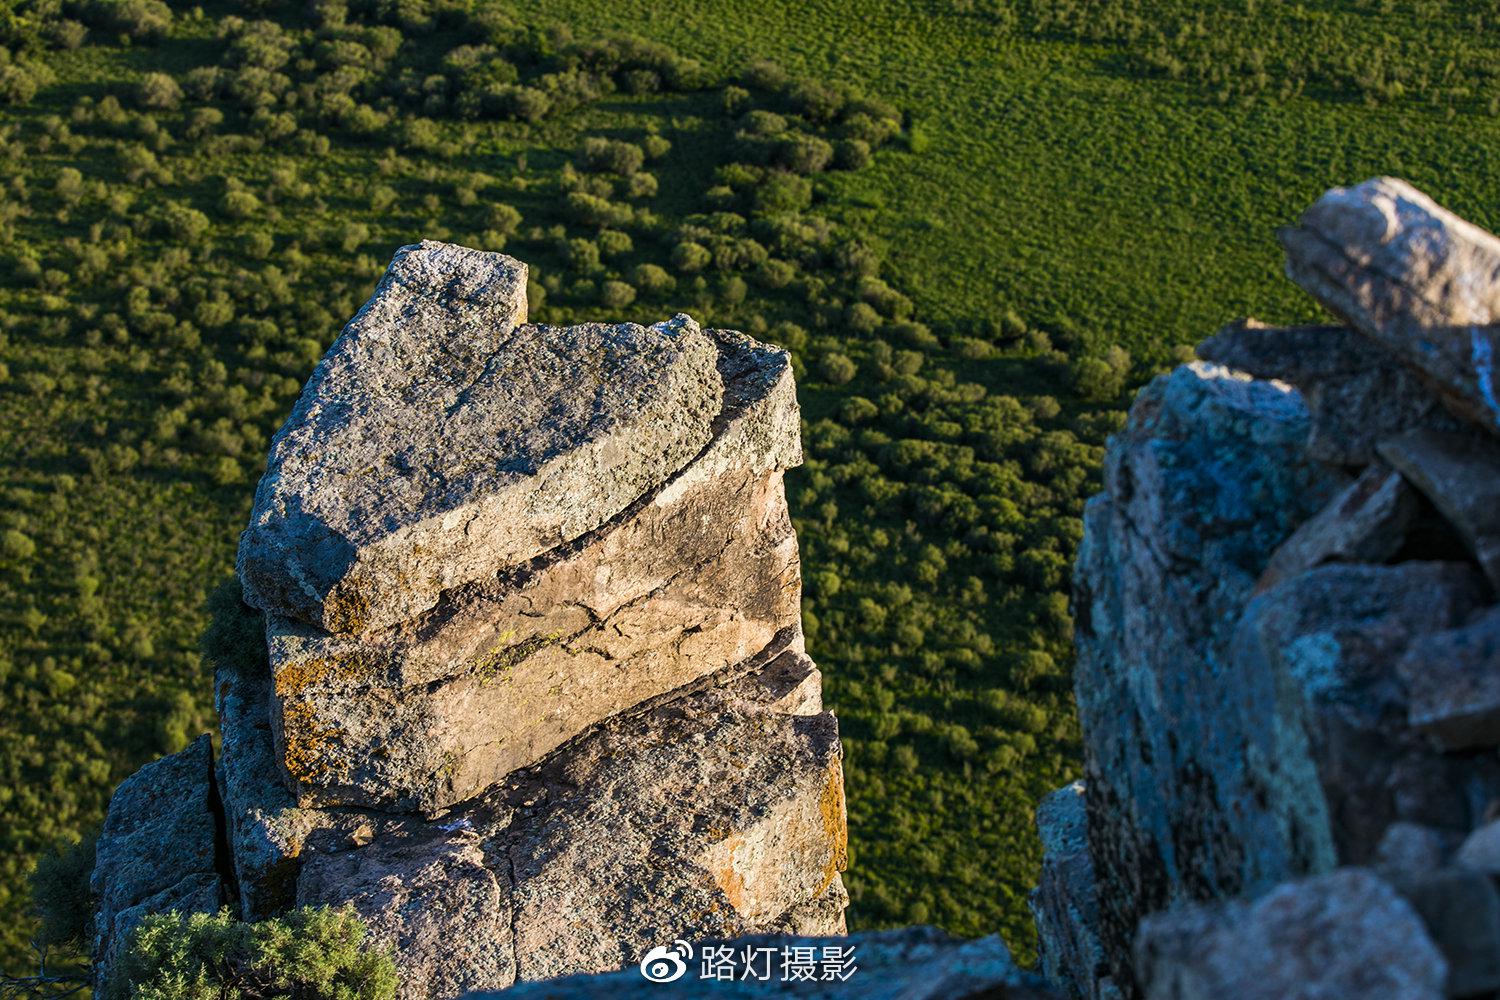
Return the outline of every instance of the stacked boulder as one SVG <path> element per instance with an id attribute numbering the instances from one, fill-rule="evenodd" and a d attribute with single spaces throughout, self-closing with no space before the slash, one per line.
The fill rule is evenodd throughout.
<path id="1" fill-rule="evenodd" d="M 1500 825 L 1500 658 L 1500 416 L 1494 356 L 1500 345 L 1500 239 L 1457 218 L 1402 181 L 1384 178 L 1328 193 L 1281 235 L 1289 274 L 1343 324 L 1284 328 L 1240 321 L 1199 346 L 1200 359 L 1149 384 L 1107 452 L 1104 493 L 1089 503 L 1075 579 L 1076 690 L 1085 746 L 1085 781 L 1055 794 L 1038 812 L 1046 859 L 1034 903 L 1047 978 L 1074 998 L 1392 998 L 1487 997 L 1500 991 Z"/>
<path id="2" fill-rule="evenodd" d="M 674 940 L 758 933 L 842 934 L 847 843 L 838 725 L 821 707 L 820 674 L 802 650 L 799 559 L 782 487 L 783 472 L 800 462 L 799 417 L 788 354 L 736 333 L 702 329 L 686 315 L 661 323 L 554 327 L 526 323 L 526 266 L 503 256 L 430 241 L 400 249 L 376 291 L 327 352 L 274 443 L 238 557 L 246 620 L 263 629 L 264 648 L 221 662 L 215 682 L 222 746 L 213 764 L 207 739 L 127 780 L 112 800 L 94 879 L 101 902 L 97 955 L 105 966 L 145 911 L 232 907 L 251 920 L 303 905 L 353 905 L 396 956 L 403 998 L 441 998 L 566 974 L 617 969 Z M 190 858 L 172 848 L 183 830 L 195 837 Z"/>

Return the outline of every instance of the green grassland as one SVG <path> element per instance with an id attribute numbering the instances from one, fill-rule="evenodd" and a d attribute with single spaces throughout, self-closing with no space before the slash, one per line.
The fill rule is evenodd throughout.
<path id="1" fill-rule="evenodd" d="M 1037 798 L 1076 773 L 1077 735 L 1070 702 L 1067 572 L 1104 443 L 1136 386 L 1234 315 L 1301 320 L 1316 312 L 1281 276 L 1273 232 L 1329 185 L 1401 173 L 1480 224 L 1500 224 L 1500 47 L 1482 5 L 1434 0 L 1306 3 L 1040 0 L 907 3 L 890 0 L 538 0 L 525 6 L 412 1 L 160 5 L 147 0 L 36 1 L 4 9 L 0 135 L 0 737 L 0 968 L 25 966 L 24 874 L 40 851 L 95 827 L 115 781 L 211 726 L 210 685 L 197 650 L 206 594 L 227 576 L 268 440 L 321 351 L 368 293 L 394 247 L 426 236 L 508 251 L 532 263 L 534 316 L 549 323 L 601 317 L 653 321 L 678 310 L 787 344 L 796 355 L 809 459 L 787 482 L 804 557 L 808 637 L 847 740 L 853 927 L 929 921 L 969 935 L 1001 929 L 1024 957 L 1032 937 L 1023 901 L 1038 862 L 1030 815 Z M 664 46 L 598 42 L 629 34 Z"/>

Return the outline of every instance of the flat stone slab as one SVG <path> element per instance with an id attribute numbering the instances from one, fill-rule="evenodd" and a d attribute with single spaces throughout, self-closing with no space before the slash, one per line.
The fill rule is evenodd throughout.
<path id="1" fill-rule="evenodd" d="M 1146 917 L 1135 947 L 1137 973 L 1145 1000 L 1283 1000 L 1293 997 L 1316 997 L 1321 1000 L 1439 1000 L 1445 996 L 1446 962 L 1412 906 L 1388 884 L 1366 869 L 1346 868 L 1314 878 L 1283 884 L 1257 899 L 1187 907 Z"/>
<path id="2" fill-rule="evenodd" d="M 1331 189 L 1303 214 L 1297 225 L 1278 231 L 1287 256 L 1286 274 L 1352 326 L 1391 350 L 1435 388 L 1452 410 L 1491 432 L 1500 433 L 1500 400 L 1497 396 L 1496 353 L 1500 334 L 1500 239 L 1446 211 L 1409 183 L 1383 176 L 1352 187 Z"/>
<path id="3" fill-rule="evenodd" d="M 653 326 L 589 324 L 565 328 L 525 324 L 525 266 L 511 258 L 430 241 L 399 249 L 375 293 L 325 354 L 275 440 L 237 560 L 248 604 L 334 632 L 355 633 L 407 620 L 435 605 L 442 591 L 517 566 L 604 523 L 679 470 L 707 444 L 724 402 L 715 342 L 684 315 Z"/>
<path id="4" fill-rule="evenodd" d="M 399 626 L 354 636 L 330 634 L 273 614 L 265 622 L 275 684 L 271 711 L 279 759 L 300 805 L 349 805 L 431 813 L 473 796 L 603 719 L 750 657 L 800 623 L 800 573 L 796 541 L 786 507 L 781 469 L 800 458 L 798 416 L 788 356 L 742 336 L 714 332 L 728 405 L 715 421 L 709 445 L 684 469 L 604 525 L 507 573 L 451 591 L 433 610 Z"/>
<path id="5" fill-rule="evenodd" d="M 1500 610 L 1489 610 L 1465 626 L 1420 637 L 1407 651 L 1397 666 L 1409 690 L 1408 718 L 1413 728 L 1433 738 L 1448 751 L 1500 746 Z"/>
<path id="6" fill-rule="evenodd" d="M 1379 454 L 1422 492 L 1456 529 L 1493 585 L 1500 588 L 1500 444 L 1477 435 L 1448 433 L 1429 429 L 1415 429 L 1381 442 Z"/>
<path id="7" fill-rule="evenodd" d="M 146 765 L 119 785 L 111 800 L 97 844 L 91 887 L 96 899 L 93 957 L 105 978 L 135 926 L 149 914 L 170 910 L 215 912 L 225 895 L 218 871 L 215 796 L 210 738 L 206 733 L 180 752 Z"/>
<path id="8" fill-rule="evenodd" d="M 1400 474 L 1378 463 L 1366 469 L 1357 480 L 1333 499 L 1327 506 L 1298 528 L 1275 552 L 1257 584 L 1257 590 L 1262 591 L 1285 579 L 1328 562 L 1383 562 L 1398 552 L 1405 541 L 1407 530 L 1418 514 L 1418 497 Z"/>

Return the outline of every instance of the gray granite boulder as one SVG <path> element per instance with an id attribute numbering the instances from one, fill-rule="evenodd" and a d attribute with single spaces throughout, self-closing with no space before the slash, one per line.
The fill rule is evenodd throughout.
<path id="1" fill-rule="evenodd" d="M 1500 987 L 1500 896 L 1492 879 L 1485 873 L 1461 867 L 1446 867 L 1392 879 L 1391 883 L 1421 917 L 1430 937 L 1443 954 L 1448 970 L 1446 989 L 1449 996 L 1460 997 L 1492 996 Z"/>
<path id="2" fill-rule="evenodd" d="M 796 541 L 786 507 L 781 471 L 800 459 L 798 415 L 789 360 L 783 351 L 714 330 L 726 399 L 707 447 L 685 467 L 603 525 L 510 571 L 448 592 L 435 608 L 397 626 L 354 635 L 331 634 L 277 615 L 267 616 L 267 636 L 275 682 L 272 712 L 279 759 L 302 805 L 360 805 L 431 813 L 472 796 L 608 716 L 745 659 L 800 622 L 800 574 Z"/>
<path id="3" fill-rule="evenodd" d="M 959 940 L 928 926 L 870 932 L 835 938 L 811 936 L 752 936 L 727 940 L 689 941 L 673 955 L 683 968 L 678 979 L 651 982 L 637 966 L 602 975 L 576 975 L 540 982 L 519 984 L 503 993 L 472 993 L 464 1000 L 654 1000 L 658 998 L 721 997 L 730 1000 L 776 997 L 827 1000 L 1062 1000 L 1017 966 L 998 935 L 976 940 Z M 664 958 L 661 968 L 668 976 L 678 971 L 672 958 Z"/>
<path id="4" fill-rule="evenodd" d="M 1245 731 L 1231 649 L 1236 624 L 1273 551 L 1348 482 L 1304 456 L 1308 414 L 1298 393 L 1282 384 L 1253 380 L 1216 366 L 1196 362 L 1155 380 L 1138 396 L 1125 429 L 1111 441 L 1105 458 L 1104 493 L 1089 502 L 1075 576 L 1076 695 L 1083 733 L 1088 833 L 1099 890 L 1099 933 L 1110 975 L 1123 987 L 1131 981 L 1129 951 L 1139 919 L 1175 901 L 1226 896 L 1283 876 L 1284 869 L 1259 854 L 1259 840 L 1246 835 L 1243 824 L 1263 815 L 1258 788 L 1247 776 L 1246 746 L 1264 735 Z"/>
<path id="5" fill-rule="evenodd" d="M 216 912 L 225 898 L 217 846 L 217 806 L 210 737 L 204 734 L 182 751 L 146 765 L 122 782 L 111 799 L 97 844 L 91 887 L 95 900 L 95 931 L 92 952 L 100 982 L 106 980 L 131 931 L 148 915 L 173 910 L 184 912 Z"/>
<path id="6" fill-rule="evenodd" d="M 1391 886 L 1366 869 L 1350 868 L 1279 886 L 1259 898 L 1185 907 L 1151 916 L 1144 921 L 1135 947 L 1137 971 L 1145 1000 L 1385 1000 L 1440 1000 L 1445 996 L 1446 962 L 1415 911 Z"/>
<path id="7" fill-rule="evenodd" d="M 321 360 L 285 426 L 277 433 L 239 554 L 238 568 L 249 604 L 335 632 L 356 633 L 409 619 L 434 605 L 441 591 L 507 570 L 599 526 L 686 465 L 707 443 L 725 398 L 715 343 L 685 315 L 650 327 L 594 324 L 563 328 L 525 324 L 525 266 L 511 258 L 429 241 L 400 249 L 374 293 Z"/>
<path id="8" fill-rule="evenodd" d="M 314 838 L 295 864 L 298 904 L 352 904 L 375 930 L 375 940 L 395 945 L 404 998 L 449 998 L 460 988 L 503 987 L 514 981 L 609 970 L 636 963 L 663 941 L 789 930 L 822 935 L 842 933 L 845 895 L 838 875 L 848 861 L 838 730 L 831 714 L 788 714 L 809 710 L 816 670 L 797 650 L 763 654 L 689 693 L 656 701 L 606 721 L 542 761 L 438 819 L 394 818 L 367 843 Z"/>
<path id="9" fill-rule="evenodd" d="M 1492 432 L 1500 433 L 1500 401 L 1497 397 L 1495 358 L 1500 328 L 1500 239 L 1448 212 L 1405 181 L 1387 177 L 1329 191 L 1305 212 L 1297 224 L 1278 233 L 1287 254 L 1287 275 L 1353 327 L 1388 348 L 1424 377 L 1452 410 Z"/>

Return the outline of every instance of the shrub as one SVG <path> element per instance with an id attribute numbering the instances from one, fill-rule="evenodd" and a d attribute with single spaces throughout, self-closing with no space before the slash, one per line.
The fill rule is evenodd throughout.
<path id="1" fill-rule="evenodd" d="M 798 213 L 809 207 L 812 201 L 812 183 L 805 177 L 780 171 L 771 171 L 753 191 L 756 211 L 765 214 Z"/>
<path id="2" fill-rule="evenodd" d="M 632 252 L 633 242 L 628 233 L 615 230 L 603 230 L 598 233 L 596 240 L 601 256 L 605 258 L 614 257 Z"/>
<path id="3" fill-rule="evenodd" d="M 688 273 L 693 273 L 703 270 L 712 260 L 712 254 L 704 247 L 696 242 L 684 241 L 677 244 L 673 249 L 671 255 L 671 263 L 676 270 Z"/>
<path id="4" fill-rule="evenodd" d="M 817 137 L 799 133 L 793 133 L 781 139 L 776 147 L 775 160 L 777 164 L 794 173 L 803 174 L 815 173 L 824 170 L 833 160 L 833 148 L 827 141 Z"/>
<path id="5" fill-rule="evenodd" d="M 29 103 L 34 97 L 38 89 L 38 84 L 33 74 L 23 67 L 16 64 L 0 65 L 0 101 L 13 105 L 23 105 Z"/>
<path id="6" fill-rule="evenodd" d="M 35 943 L 44 948 L 62 945 L 77 945 L 89 941 L 92 935 L 94 902 L 90 886 L 90 879 L 95 860 L 95 834 L 91 834 L 78 841 L 46 853 L 39 858 L 29 878 L 31 911 L 40 923 Z"/>
<path id="7" fill-rule="evenodd" d="M 137 91 L 137 99 L 143 108 L 159 110 L 168 110 L 176 108 L 183 96 L 183 91 L 174 78 L 167 74 L 159 72 L 150 72 L 144 77 Z"/>
<path id="8" fill-rule="evenodd" d="M 159 0 L 93 0 L 82 9 L 84 21 L 91 26 L 140 40 L 157 39 L 166 33 L 172 23 L 172 13 L 169 7 Z"/>
<path id="9" fill-rule="evenodd" d="M 857 368 L 854 362 L 842 353 L 833 352 L 824 356 L 820 363 L 820 370 L 826 380 L 835 385 L 844 385 L 853 379 L 857 372 Z"/>
<path id="10" fill-rule="evenodd" d="M 130 943 L 103 992 L 102 1000 L 347 1000 L 395 1000 L 396 970 L 390 955 L 366 946 L 367 926 L 351 909 L 302 907 L 282 917 L 251 924 L 234 921 L 226 908 L 214 915 L 167 913 L 147 916 L 131 936 Z"/>
<path id="11" fill-rule="evenodd" d="M 636 299 L 636 291 L 632 286 L 625 282 L 617 280 L 607 280 L 600 285 L 600 300 L 603 305 L 612 309 L 619 309 L 630 305 Z"/>
<path id="12" fill-rule="evenodd" d="M 621 176 L 629 176 L 642 168 L 646 158 L 645 153 L 640 147 L 630 143 L 598 137 L 589 137 L 584 140 L 577 157 L 579 167 L 590 172 L 615 174 Z"/>
<path id="13" fill-rule="evenodd" d="M 631 272 L 631 279 L 637 288 L 648 293 L 670 291 L 675 285 L 675 280 L 667 270 L 655 264 L 644 263 L 639 265 Z"/>

